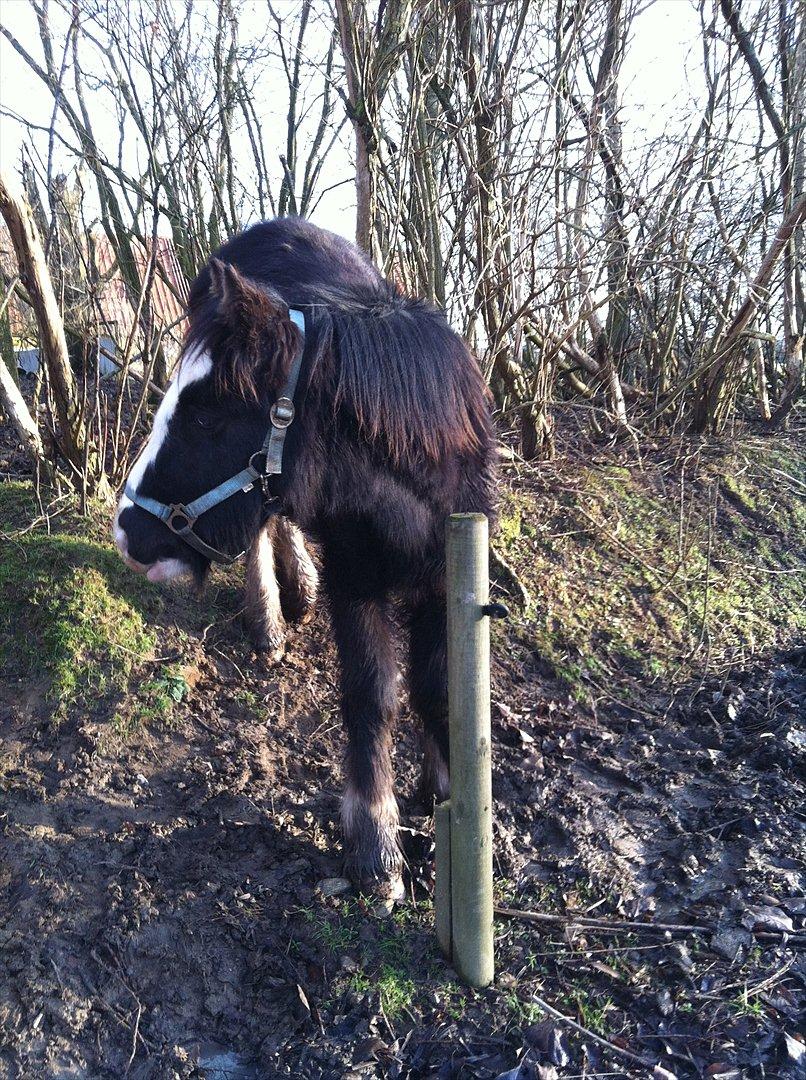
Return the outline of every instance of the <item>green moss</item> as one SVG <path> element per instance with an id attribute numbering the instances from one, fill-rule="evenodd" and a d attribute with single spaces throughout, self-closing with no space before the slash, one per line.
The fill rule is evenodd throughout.
<path id="1" fill-rule="evenodd" d="M 38 515 L 39 507 L 34 490 L 30 484 L 11 481 L 7 481 L 0 484 L 0 524 L 7 538 L 7 530 L 25 527 Z"/>
<path id="2" fill-rule="evenodd" d="M 796 478 L 806 475 L 804 452 L 793 443 L 771 447 L 765 443 L 736 449 L 709 448 L 696 471 L 689 466 L 682 482 L 677 468 L 576 467 L 535 495 L 510 490 L 502 498 L 502 538 L 496 541 L 533 596 L 533 604 L 517 625 L 509 647 L 526 662 L 535 655 L 564 682 L 575 699 L 640 696 L 651 683 L 677 684 L 733 654 L 782 645 L 806 630 L 806 598 L 803 573 L 806 506 Z"/>
<path id="3" fill-rule="evenodd" d="M 497 542 L 503 551 L 511 550 L 521 538 L 532 539 L 536 538 L 537 534 L 531 519 L 531 501 L 527 495 L 511 490 L 505 490 L 502 494 L 498 523 Z"/>
<path id="4" fill-rule="evenodd" d="M 37 515 L 37 505 L 30 488 L 24 485 L 3 483 L 0 487 L 0 516 L 6 527 L 0 546 L 0 662 L 7 674 L 19 678 L 44 677 L 47 697 L 54 704 L 54 717 L 61 718 L 76 704 L 125 688 L 135 669 L 154 654 L 155 634 L 145 618 L 160 602 L 126 569 L 109 545 L 98 540 L 77 538 L 64 531 L 49 532 L 44 524 L 27 530 L 20 528 Z M 68 514 L 54 520 L 61 528 L 70 527 Z"/>

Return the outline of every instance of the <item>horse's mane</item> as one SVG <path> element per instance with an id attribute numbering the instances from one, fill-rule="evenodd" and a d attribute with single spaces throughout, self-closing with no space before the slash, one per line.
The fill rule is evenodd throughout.
<path id="1" fill-rule="evenodd" d="M 384 444 L 393 460 L 442 459 L 448 454 L 473 452 L 489 438 L 487 390 L 476 361 L 463 341 L 451 330 L 442 312 L 427 302 L 407 297 L 377 272 L 354 247 L 345 240 L 296 219 L 283 219 L 258 225 L 230 241 L 217 253 L 252 281 L 275 290 L 288 305 L 306 310 L 309 333 L 319 356 L 320 376 L 331 384 L 334 410 L 349 409 L 364 437 Z M 190 296 L 191 337 L 203 336 L 210 325 L 210 276 L 205 268 L 195 281 Z"/>

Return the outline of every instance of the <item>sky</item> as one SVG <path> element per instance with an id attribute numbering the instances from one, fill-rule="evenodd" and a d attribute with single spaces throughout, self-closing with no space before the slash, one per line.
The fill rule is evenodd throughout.
<path id="1" fill-rule="evenodd" d="M 656 0 L 644 7 L 635 22 L 632 46 L 628 49 L 623 74 L 623 124 L 626 151 L 639 148 L 645 137 L 651 138 L 679 124 L 686 127 L 686 116 L 691 117 L 691 103 L 701 92 L 699 37 L 701 28 L 694 0 Z M 50 94 L 4 38 L 0 36 L 0 106 L 37 124 L 48 126 L 53 106 Z M 41 56 L 36 21 L 27 0 L 0 0 L 0 19 L 38 60 Z M 351 186 L 346 184 L 328 196 L 314 216 L 316 223 L 348 236 L 352 235 L 354 205 Z M 0 114 L 0 162 L 6 170 L 17 168 L 24 132 L 21 123 Z M 241 22 L 243 38 L 250 37 L 249 16 L 260 21 L 254 32 L 256 37 L 266 24 L 265 6 L 261 3 L 247 10 Z M 330 181 L 349 175 L 350 167 L 347 146 L 332 159 Z M 270 85 L 264 88 L 268 125 L 271 129 L 272 100 L 285 102 L 285 89 L 274 95 Z M 280 15 L 292 14 L 298 5 L 297 0 L 273 0 Z M 104 118 L 101 106 L 93 117 L 99 136 L 103 136 Z M 117 129 L 114 116 L 105 118 L 111 136 Z M 342 138 L 349 145 L 350 129 L 345 125 Z M 215 0 L 200 0 L 214 11 Z M 37 137 L 41 146 L 46 146 L 46 136 Z M 281 117 L 277 116 L 277 131 L 282 129 Z M 326 35 L 328 28 L 322 26 L 320 32 Z"/>

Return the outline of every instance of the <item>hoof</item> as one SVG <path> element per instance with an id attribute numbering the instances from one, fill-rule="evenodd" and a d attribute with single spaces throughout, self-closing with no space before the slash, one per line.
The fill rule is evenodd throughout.
<path id="1" fill-rule="evenodd" d="M 286 622 L 300 626 L 310 622 L 313 618 L 315 611 L 315 602 L 306 597 L 292 596 L 294 597 L 284 596 L 281 592 L 281 608 L 283 616 Z"/>
<path id="2" fill-rule="evenodd" d="M 433 772 L 424 770 L 415 792 L 415 798 L 418 804 L 424 808 L 428 813 L 432 813 L 435 805 L 450 799 L 450 785 L 446 778 L 434 776 Z"/>
<path id="3" fill-rule="evenodd" d="M 384 901 L 401 899 L 406 895 L 402 878 L 403 856 L 397 841 L 397 834 L 383 833 L 379 830 L 376 837 L 379 842 L 346 847 L 345 862 L 345 873 L 357 891 L 363 895 Z"/>
<path id="4" fill-rule="evenodd" d="M 382 904 L 390 904 L 405 899 L 405 887 L 401 874 L 395 874 L 389 877 L 366 877 L 362 878 L 356 877 L 351 878 L 356 892 L 365 897 L 378 901 Z"/>
<path id="5" fill-rule="evenodd" d="M 257 656 L 258 662 L 267 667 L 272 666 L 280 662 L 283 658 L 285 654 L 286 646 L 285 638 L 262 638 L 257 639 L 252 637 L 252 648 Z"/>

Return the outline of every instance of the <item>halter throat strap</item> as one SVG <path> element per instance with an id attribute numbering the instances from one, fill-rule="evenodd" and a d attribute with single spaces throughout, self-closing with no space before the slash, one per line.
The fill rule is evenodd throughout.
<path id="1" fill-rule="evenodd" d="M 239 492 L 248 492 L 256 486 L 260 487 L 266 504 L 268 504 L 270 477 L 281 475 L 286 436 L 296 414 L 295 398 L 305 349 L 305 318 L 303 312 L 289 307 L 289 317 L 302 334 L 302 346 L 296 351 L 282 392 L 270 409 L 270 425 L 260 449 L 253 453 L 246 468 L 187 504 L 166 504 L 136 492 L 127 481 L 123 492 L 131 502 L 160 520 L 175 534 L 191 547 L 212 561 L 228 565 L 240 559 L 246 552 L 230 555 L 220 551 L 205 542 L 194 531 L 194 525 L 203 514 Z M 255 460 L 263 458 L 262 469 Z"/>

